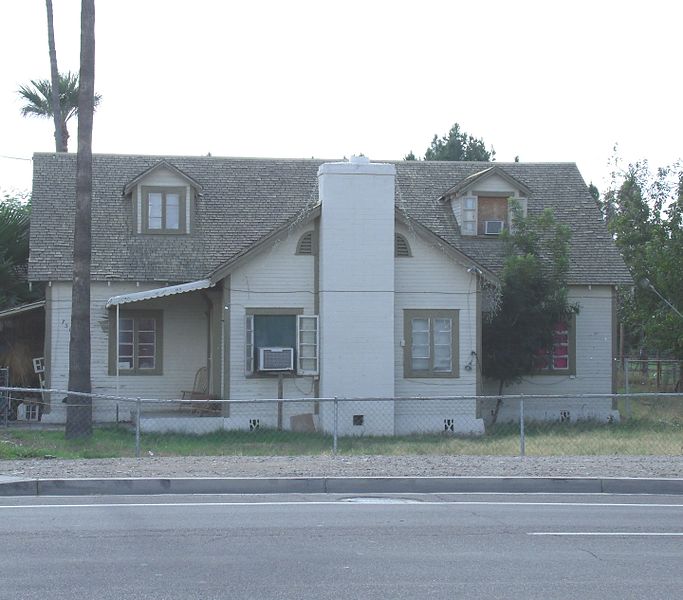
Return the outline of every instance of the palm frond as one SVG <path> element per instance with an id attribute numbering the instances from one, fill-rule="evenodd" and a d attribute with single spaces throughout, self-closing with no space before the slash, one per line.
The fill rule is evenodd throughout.
<path id="1" fill-rule="evenodd" d="M 48 79 L 41 80 L 31 80 L 29 85 L 19 87 L 18 94 L 26 103 L 21 109 L 21 115 L 26 116 L 36 116 L 49 118 L 53 116 L 51 101 L 51 83 Z M 78 114 L 79 79 L 78 74 L 70 72 L 61 73 L 59 77 L 61 120 L 65 123 Z M 95 94 L 94 105 L 98 106 L 102 98 L 100 94 Z"/>

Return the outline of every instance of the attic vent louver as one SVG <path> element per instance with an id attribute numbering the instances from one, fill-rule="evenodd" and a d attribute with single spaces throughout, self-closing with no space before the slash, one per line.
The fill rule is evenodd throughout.
<path id="1" fill-rule="evenodd" d="M 399 234 L 395 234 L 395 257 L 410 257 L 412 256 L 408 242 L 405 237 Z"/>
<path id="2" fill-rule="evenodd" d="M 298 242 L 296 252 L 297 255 L 314 255 L 313 235 L 313 231 L 308 231 L 302 235 Z"/>

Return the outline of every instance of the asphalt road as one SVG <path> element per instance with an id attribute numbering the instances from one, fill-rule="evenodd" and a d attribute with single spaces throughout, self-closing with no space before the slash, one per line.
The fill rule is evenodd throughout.
<path id="1" fill-rule="evenodd" d="M 276 496 L 0 498 L 0 599 L 184 599 L 189 598 L 318 599 L 345 598 L 382 599 L 483 598 L 669 599 L 683 596 L 683 499 L 679 496 L 626 496 L 428 495 L 379 499 L 289 495 Z"/>

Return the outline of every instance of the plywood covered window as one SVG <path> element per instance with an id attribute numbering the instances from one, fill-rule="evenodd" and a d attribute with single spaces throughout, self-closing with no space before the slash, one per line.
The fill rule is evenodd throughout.
<path id="1" fill-rule="evenodd" d="M 478 196 L 478 214 L 477 235 L 498 235 L 503 229 L 507 227 L 508 211 L 508 197 L 494 197 Z"/>

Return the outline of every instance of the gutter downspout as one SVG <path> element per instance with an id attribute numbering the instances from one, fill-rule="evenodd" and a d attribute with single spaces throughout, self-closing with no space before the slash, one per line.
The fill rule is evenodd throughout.
<path id="1" fill-rule="evenodd" d="M 120 335 L 119 331 L 120 323 L 120 306 L 118 303 L 116 306 L 116 337 L 115 341 L 116 345 L 116 391 L 117 399 L 120 394 L 119 385 L 119 368 L 120 370 L 119 361 L 119 345 Z"/>
<path id="2" fill-rule="evenodd" d="M 221 305 L 221 364 L 220 368 L 221 378 L 221 399 L 224 400 L 225 398 L 225 312 L 227 308 L 222 300 Z"/>

